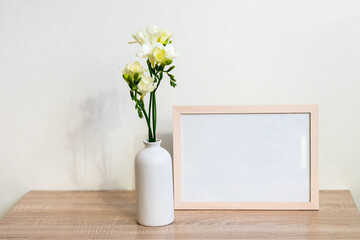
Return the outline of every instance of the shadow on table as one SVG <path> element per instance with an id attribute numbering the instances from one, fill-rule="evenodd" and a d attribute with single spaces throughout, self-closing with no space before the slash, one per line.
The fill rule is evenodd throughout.
<path id="1" fill-rule="evenodd" d="M 118 222 L 123 224 L 124 222 L 136 224 L 136 212 L 135 195 L 135 191 L 130 191 L 115 190 L 111 191 L 101 191 L 100 197 L 103 201 L 105 205 L 104 207 L 104 214 L 107 214 L 113 218 L 113 224 L 117 224 L 115 223 Z"/>

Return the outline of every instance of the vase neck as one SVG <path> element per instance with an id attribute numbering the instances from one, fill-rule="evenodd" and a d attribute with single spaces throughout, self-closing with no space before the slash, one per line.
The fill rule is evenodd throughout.
<path id="1" fill-rule="evenodd" d="M 143 142 L 146 148 L 149 148 L 160 147 L 161 143 L 161 140 L 157 140 L 156 142 L 150 142 L 146 140 L 144 141 Z"/>

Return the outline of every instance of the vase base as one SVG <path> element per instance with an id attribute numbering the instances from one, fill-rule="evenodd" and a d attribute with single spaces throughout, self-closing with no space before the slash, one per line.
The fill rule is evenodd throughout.
<path id="1" fill-rule="evenodd" d="M 173 223 L 174 222 L 174 218 L 172 221 L 167 223 L 161 224 L 144 224 L 138 221 L 137 220 L 137 224 L 142 225 L 140 226 L 151 227 L 160 227 L 169 225 Z"/>

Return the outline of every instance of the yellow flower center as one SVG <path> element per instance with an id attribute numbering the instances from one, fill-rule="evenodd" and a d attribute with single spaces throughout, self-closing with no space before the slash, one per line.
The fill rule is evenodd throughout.
<path id="1" fill-rule="evenodd" d="M 136 62 L 130 66 L 130 70 L 132 73 L 141 72 L 141 65 L 137 62 Z"/>
<path id="2" fill-rule="evenodd" d="M 154 49 L 153 53 L 154 59 L 155 57 L 156 62 L 161 63 L 165 61 L 165 59 L 166 53 L 164 49 L 157 48 L 155 49 Z"/>
<path id="3" fill-rule="evenodd" d="M 167 34 L 164 32 L 162 32 L 162 33 L 158 39 L 158 42 L 162 44 L 164 44 L 164 43 L 167 39 Z"/>

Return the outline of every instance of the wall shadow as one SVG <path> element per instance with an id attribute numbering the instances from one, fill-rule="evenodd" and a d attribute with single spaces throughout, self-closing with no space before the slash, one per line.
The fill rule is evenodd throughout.
<path id="1" fill-rule="evenodd" d="M 173 134 L 169 132 L 165 132 L 167 133 L 160 133 L 158 134 L 158 138 L 162 140 L 161 146 L 169 152 L 172 158 L 173 158 Z"/>
<path id="2" fill-rule="evenodd" d="M 68 170 L 73 181 L 78 187 L 82 188 L 87 187 L 86 179 L 88 167 L 95 167 L 103 180 L 97 189 L 116 189 L 116 180 L 119 176 L 112 176 L 112 164 L 111 133 L 117 129 L 121 124 L 122 117 L 121 104 L 123 101 L 118 90 L 112 90 L 101 92 L 95 97 L 91 97 L 87 99 L 79 106 L 78 111 L 74 117 L 80 118 L 78 125 L 67 133 L 68 144 L 64 147 L 69 150 L 72 156 L 71 161 L 68 167 Z"/>

